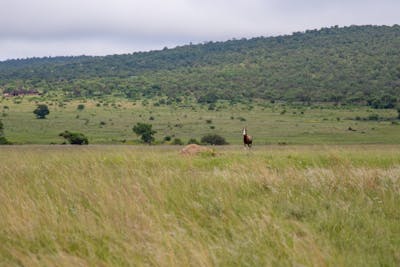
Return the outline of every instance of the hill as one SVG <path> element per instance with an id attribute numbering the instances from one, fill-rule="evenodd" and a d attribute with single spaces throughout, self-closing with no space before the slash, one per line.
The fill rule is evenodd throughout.
<path id="1" fill-rule="evenodd" d="M 338 103 L 367 104 L 379 108 L 392 108 L 400 98 L 400 25 L 392 26 L 364 26 L 334 27 L 295 33 L 291 35 L 274 37 L 264 37 L 189 45 L 157 51 L 99 57 L 88 56 L 22 59 L 0 62 L 0 86 L 5 92 L 17 89 L 35 89 L 46 93 L 55 90 L 61 90 L 69 96 L 80 97 L 90 97 L 114 94 L 134 99 L 164 95 L 174 99 L 184 96 L 193 96 L 200 102 L 213 102 L 219 99 L 236 101 L 246 99 L 260 98 L 270 101 L 331 102 Z"/>

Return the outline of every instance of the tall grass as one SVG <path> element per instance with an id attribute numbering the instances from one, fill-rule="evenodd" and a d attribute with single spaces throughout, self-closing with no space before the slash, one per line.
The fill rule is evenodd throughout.
<path id="1" fill-rule="evenodd" d="M 248 152 L 236 147 L 218 150 L 215 157 L 204 155 L 183 158 L 175 149 L 162 147 L 92 146 L 81 148 L 62 146 L 1 147 L 0 157 L 0 266 L 263 266 L 400 266 L 400 147 L 379 146 L 317 147 L 308 146 L 288 147 L 260 147 Z"/>

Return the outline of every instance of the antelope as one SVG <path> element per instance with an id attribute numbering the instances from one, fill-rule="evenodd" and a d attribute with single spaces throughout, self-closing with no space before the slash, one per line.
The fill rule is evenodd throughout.
<path id="1" fill-rule="evenodd" d="M 253 139 L 252 136 L 248 135 L 247 133 L 247 129 L 245 128 L 243 128 L 243 140 L 244 146 L 245 148 L 249 148 L 249 149 L 251 148 Z"/>

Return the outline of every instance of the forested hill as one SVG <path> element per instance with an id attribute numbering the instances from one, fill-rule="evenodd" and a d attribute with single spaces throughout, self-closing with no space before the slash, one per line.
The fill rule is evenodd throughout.
<path id="1" fill-rule="evenodd" d="M 393 26 L 366 26 L 334 27 L 295 33 L 291 35 L 274 37 L 263 37 L 190 45 L 157 51 L 99 57 L 86 56 L 24 59 L 0 62 L 0 86 L 4 91 L 16 89 L 36 89 L 44 92 L 58 88 L 73 96 L 91 96 L 107 94 L 117 94 L 132 98 L 138 98 L 142 96 L 163 95 L 174 97 L 185 95 L 193 95 L 201 101 L 213 101 L 217 99 L 228 99 L 259 98 L 270 100 L 303 101 L 307 102 L 318 101 L 369 104 L 379 107 L 386 107 L 400 100 L 400 25 Z"/>

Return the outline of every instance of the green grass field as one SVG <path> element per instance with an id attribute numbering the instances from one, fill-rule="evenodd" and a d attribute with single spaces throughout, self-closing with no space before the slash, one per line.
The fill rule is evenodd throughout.
<path id="1" fill-rule="evenodd" d="M 217 147 L 216 157 L 205 154 L 192 157 L 181 156 L 177 146 L 0 146 L 0 266 L 400 266 L 400 145 L 378 145 L 316 146 L 256 146 L 250 153 L 239 146 Z"/>
<path id="2" fill-rule="evenodd" d="M 191 137 L 200 140 L 205 134 L 215 133 L 225 137 L 230 144 L 240 144 L 242 139 L 241 129 L 246 126 L 253 137 L 256 145 L 285 143 L 290 144 L 400 144 L 400 126 L 396 118 L 397 112 L 393 110 L 375 110 L 364 107 L 355 107 L 339 108 L 329 107 L 285 106 L 281 104 L 257 103 L 245 105 L 239 104 L 232 106 L 227 103 L 221 103 L 217 104 L 216 110 L 208 110 L 208 105 L 202 106 L 191 103 L 183 103 L 179 105 L 161 106 L 157 107 L 151 102 L 144 107 L 140 101 L 132 102 L 122 99 L 114 98 L 103 100 L 91 100 L 66 102 L 64 107 L 59 107 L 59 101 L 36 99 L 39 103 L 47 103 L 51 113 L 45 120 L 36 119 L 32 112 L 36 108 L 35 98 L 26 97 L 22 100 L 14 98 L 4 98 L 0 104 L 1 119 L 4 123 L 6 137 L 12 142 L 19 144 L 48 144 L 53 143 L 60 144 L 64 140 L 57 135 L 65 130 L 81 132 L 87 135 L 91 144 L 118 144 L 125 143 L 130 144 L 137 143 L 138 139 L 132 131 L 132 127 L 138 122 L 150 123 L 157 132 L 156 141 L 161 142 L 165 136 L 179 138 L 186 143 Z M 381 121 L 361 120 L 377 114 Z M 77 107 L 82 102 L 85 106 L 84 110 L 78 112 Z"/>

